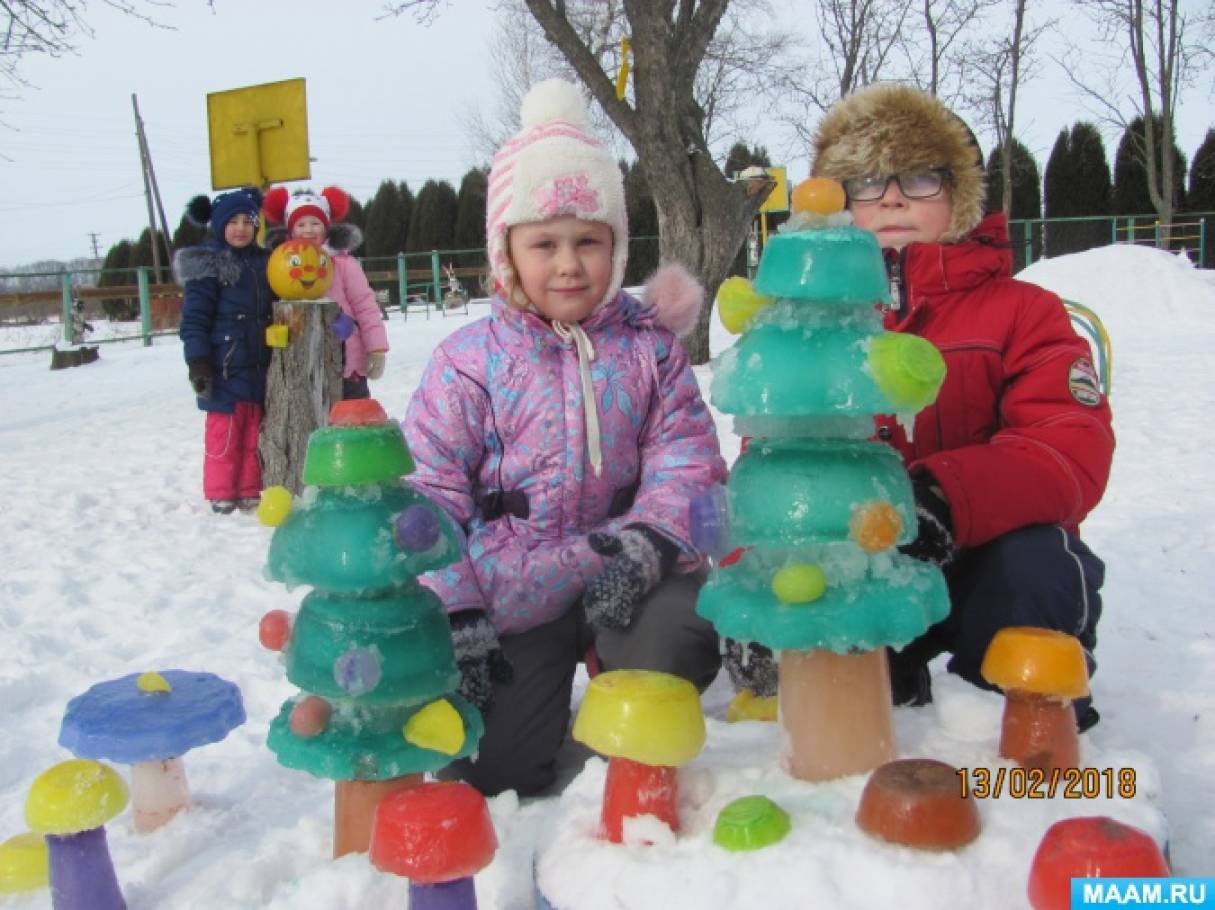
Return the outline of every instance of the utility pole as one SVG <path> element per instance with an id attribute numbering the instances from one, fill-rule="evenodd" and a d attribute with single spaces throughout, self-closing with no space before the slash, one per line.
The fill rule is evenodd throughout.
<path id="1" fill-rule="evenodd" d="M 99 234 L 96 232 L 89 232 L 93 253 L 93 258 L 96 260 L 100 260 L 99 241 Z"/>
<path id="2" fill-rule="evenodd" d="M 136 125 L 136 130 L 141 160 L 141 165 L 149 223 L 155 281 L 160 282 L 164 280 L 161 270 L 160 246 L 157 242 L 157 229 L 153 206 L 153 199 L 160 219 L 160 234 L 163 238 L 166 251 L 170 259 L 172 255 L 167 224 L 140 114 L 136 94 L 132 93 L 131 97 Z"/>

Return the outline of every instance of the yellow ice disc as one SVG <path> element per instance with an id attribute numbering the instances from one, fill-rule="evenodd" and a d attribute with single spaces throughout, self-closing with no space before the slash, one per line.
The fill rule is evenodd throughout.
<path id="1" fill-rule="evenodd" d="M 17 893 L 45 887 L 49 879 L 49 864 L 47 847 L 43 835 L 27 832 L 15 836 L 0 844 L 0 894 Z"/>
<path id="2" fill-rule="evenodd" d="M 168 693 L 172 691 L 172 687 L 162 675 L 155 671 L 142 673 L 136 680 L 136 685 L 141 691 L 149 693 Z"/>
<path id="3" fill-rule="evenodd" d="M 125 782 L 113 769 L 96 761 L 84 759 L 74 759 L 57 764 L 41 774 L 32 782 L 25 809 L 27 822 L 33 831 L 42 834 L 70 835 L 98 828 L 124 809 L 128 801 L 128 791 Z"/>
<path id="4" fill-rule="evenodd" d="M 779 601 L 786 604 L 796 604 L 809 603 L 822 597 L 826 590 L 827 580 L 823 570 L 818 564 L 792 564 L 779 569 L 773 577 L 772 590 Z"/>
<path id="5" fill-rule="evenodd" d="M 757 696 L 749 689 L 741 689 L 727 707 L 726 720 L 730 723 L 749 720 L 762 721 L 777 721 L 777 696 Z"/>
<path id="6" fill-rule="evenodd" d="M 266 488 L 262 493 L 256 512 L 259 521 L 264 525 L 270 527 L 277 527 L 285 521 L 292 509 L 292 493 L 285 487 L 276 485 Z"/>
<path id="7" fill-rule="evenodd" d="M 449 755 L 455 755 L 463 747 L 465 740 L 465 730 L 463 721 L 456 709 L 445 699 L 440 699 L 429 704 L 411 717 L 403 728 L 403 736 L 409 742 L 419 747 L 436 751 Z"/>
<path id="8" fill-rule="evenodd" d="M 724 327 L 732 334 L 740 334 L 754 315 L 774 302 L 773 298 L 758 294 L 745 278 L 736 276 L 727 279 L 720 285 L 716 299 L 719 316 Z"/>

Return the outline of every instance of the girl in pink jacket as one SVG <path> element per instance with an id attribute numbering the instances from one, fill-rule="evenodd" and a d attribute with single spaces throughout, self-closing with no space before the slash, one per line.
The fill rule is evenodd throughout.
<path id="1" fill-rule="evenodd" d="M 523 130 L 502 147 L 493 162 L 488 184 L 486 245 L 498 290 L 489 315 L 451 334 L 438 346 L 410 403 L 403 427 L 417 467 L 405 480 L 448 511 L 469 535 L 464 559 L 421 580 L 441 596 L 449 612 L 464 695 L 482 710 L 487 727 L 476 758 L 458 763 L 453 769 L 488 795 L 512 788 L 525 795 L 545 789 L 555 779 L 555 758 L 566 734 L 575 666 L 590 648 L 603 669 L 662 669 L 707 688 L 720 667 L 717 635 L 694 610 L 702 559 L 689 542 L 688 505 L 692 497 L 725 477 L 712 418 L 678 338 L 694 326 L 703 293 L 687 273 L 671 265 L 654 277 L 642 303 L 621 289 L 629 240 L 621 172 L 610 154 L 589 134 L 581 98 L 574 86 L 556 79 L 535 86 L 523 103 Z"/>
<path id="2" fill-rule="evenodd" d="M 328 296 L 338 303 L 341 313 L 333 328 L 344 341 L 343 398 L 369 398 L 368 379 L 379 379 L 384 371 L 388 347 L 387 336 L 380 309 L 362 268 L 351 253 L 362 244 L 362 233 L 355 225 L 340 223 L 349 210 L 349 196 L 338 187 L 327 187 L 318 195 L 309 190 L 301 190 L 289 195 L 286 187 L 271 188 L 265 197 L 264 210 L 271 223 L 284 224 L 288 238 L 310 241 L 324 246 L 331 254 L 335 274 Z M 267 247 L 275 245 L 268 236 Z"/>

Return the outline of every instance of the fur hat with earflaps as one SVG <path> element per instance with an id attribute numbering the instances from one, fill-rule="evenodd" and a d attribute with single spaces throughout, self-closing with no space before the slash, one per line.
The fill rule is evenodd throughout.
<path id="1" fill-rule="evenodd" d="M 832 178 L 839 181 L 864 176 L 880 176 L 932 168 L 948 168 L 952 210 L 951 222 L 940 242 L 955 242 L 967 236 L 982 221 L 986 191 L 982 154 L 968 125 L 933 96 L 909 85 L 875 84 L 855 91 L 836 102 L 823 117 L 814 136 L 812 175 Z"/>

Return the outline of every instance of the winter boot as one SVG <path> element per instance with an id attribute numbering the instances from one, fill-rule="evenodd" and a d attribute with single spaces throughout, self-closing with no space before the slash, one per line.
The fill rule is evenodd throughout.
<path id="1" fill-rule="evenodd" d="M 243 512 L 248 512 L 256 510 L 260 503 L 260 497 L 241 497 L 236 502 L 236 508 Z"/>
<path id="2" fill-rule="evenodd" d="M 223 515 L 231 514 L 236 509 L 237 505 L 236 500 L 226 499 L 211 500 L 211 507 L 213 512 Z"/>

